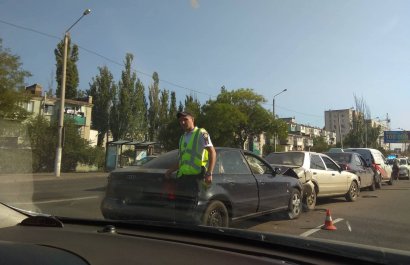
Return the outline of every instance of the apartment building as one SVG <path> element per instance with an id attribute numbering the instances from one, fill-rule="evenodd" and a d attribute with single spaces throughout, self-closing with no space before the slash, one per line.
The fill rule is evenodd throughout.
<path id="1" fill-rule="evenodd" d="M 338 143 L 342 142 L 343 138 L 348 134 L 353 127 L 353 118 L 355 114 L 356 116 L 356 111 L 352 109 L 342 109 L 338 110 L 331 110 L 325 111 L 325 129 L 326 131 L 335 132 L 336 134 L 336 142 Z"/>
<path id="2" fill-rule="evenodd" d="M 33 85 L 26 87 L 26 91 L 31 94 L 31 98 L 29 102 L 23 104 L 23 107 L 34 115 L 42 115 L 50 121 L 58 120 L 59 114 L 60 99 L 53 97 L 48 97 L 42 93 L 42 86 L 38 84 L 33 84 Z M 76 125 L 78 126 L 81 137 L 87 140 L 91 139 L 90 138 L 91 119 L 93 103 L 92 102 L 92 98 L 91 96 L 84 99 L 76 99 L 78 100 L 66 99 L 65 102 L 65 109 L 64 113 L 65 119 L 69 118 L 73 119 Z"/>
<path id="3" fill-rule="evenodd" d="M 313 139 L 316 137 L 323 137 L 328 145 L 336 145 L 336 132 L 329 131 L 316 127 L 297 123 L 294 117 L 289 118 L 280 118 L 288 124 L 288 135 L 287 139 L 280 141 L 281 145 L 285 146 L 285 151 L 293 151 L 310 150 L 311 147 L 313 147 Z"/>

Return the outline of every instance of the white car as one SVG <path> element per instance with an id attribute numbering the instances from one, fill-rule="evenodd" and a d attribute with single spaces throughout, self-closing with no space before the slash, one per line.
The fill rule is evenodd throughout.
<path id="1" fill-rule="evenodd" d="M 272 153 L 264 158 L 274 167 L 285 167 L 292 168 L 299 176 L 303 183 L 307 183 L 311 182 L 314 186 L 314 197 L 337 197 L 344 196 L 349 201 L 354 201 L 358 198 L 360 190 L 360 182 L 358 176 L 352 173 L 342 170 L 335 161 L 325 154 L 303 151 L 293 151 L 287 152 Z"/>
<path id="2" fill-rule="evenodd" d="M 399 177 L 407 177 L 407 179 L 410 179 L 410 162 L 408 158 L 399 158 Z"/>

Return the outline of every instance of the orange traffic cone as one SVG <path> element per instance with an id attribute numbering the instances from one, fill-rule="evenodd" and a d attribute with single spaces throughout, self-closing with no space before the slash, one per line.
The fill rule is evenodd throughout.
<path id="1" fill-rule="evenodd" d="M 326 216 L 325 223 L 323 227 L 323 229 L 328 230 L 337 230 L 337 229 L 333 224 L 332 218 L 330 212 L 330 211 L 328 208 L 326 211 Z"/>

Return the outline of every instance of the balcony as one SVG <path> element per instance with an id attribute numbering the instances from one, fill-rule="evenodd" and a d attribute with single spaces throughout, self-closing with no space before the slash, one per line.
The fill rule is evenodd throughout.
<path id="1" fill-rule="evenodd" d="M 86 117 L 77 115 L 68 114 L 64 114 L 64 119 L 65 121 L 70 119 L 73 120 L 76 125 L 81 126 L 85 126 L 86 124 Z"/>

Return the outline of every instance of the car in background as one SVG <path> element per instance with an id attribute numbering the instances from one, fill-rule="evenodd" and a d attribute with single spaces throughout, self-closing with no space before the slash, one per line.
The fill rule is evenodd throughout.
<path id="1" fill-rule="evenodd" d="M 408 158 L 406 157 L 402 157 L 404 158 L 399 158 L 399 177 L 407 177 L 407 179 L 410 179 L 410 162 Z"/>
<path id="2" fill-rule="evenodd" d="M 373 167 L 368 166 L 360 154 L 353 152 L 341 152 L 337 153 L 335 152 L 333 153 L 324 153 L 327 155 L 339 164 L 342 169 L 355 174 L 359 177 L 360 185 L 361 188 L 367 188 L 373 192 L 376 188 L 376 173 Z"/>
<path id="3" fill-rule="evenodd" d="M 346 148 L 345 151 L 359 153 L 363 157 L 365 161 L 367 166 L 371 166 L 376 172 L 376 187 L 381 189 L 381 183 L 386 181 L 389 185 L 393 185 L 392 170 L 392 166 L 387 164 L 387 160 L 384 156 L 379 150 L 370 148 Z"/>
<path id="4" fill-rule="evenodd" d="M 358 198 L 360 191 L 360 182 L 358 176 L 352 173 L 342 170 L 328 155 L 313 152 L 303 151 L 292 151 L 288 152 L 272 153 L 264 158 L 273 166 L 278 166 L 292 168 L 298 175 L 301 179 L 311 180 L 314 185 L 314 196 L 318 198 L 321 197 L 337 197 L 344 196 L 349 201 L 354 201 Z"/>
<path id="5" fill-rule="evenodd" d="M 304 158 L 305 154 L 302 152 L 273 152 L 266 156 L 265 160 L 269 162 L 271 166 L 275 168 L 279 172 L 286 172 L 290 173 L 294 172 L 297 176 L 302 184 L 303 190 L 302 189 L 303 205 L 306 210 L 314 210 L 316 203 L 316 198 L 317 192 L 315 192 L 315 186 L 312 180 L 312 174 L 307 174 L 304 165 Z"/>
<path id="6" fill-rule="evenodd" d="M 268 163 L 258 156 L 250 152 L 232 148 L 216 148 L 217 154 L 212 183 L 208 185 L 202 181 L 198 181 L 199 191 L 195 207 L 182 213 L 176 210 L 176 199 L 183 195 L 175 193 L 174 185 L 175 173 L 171 179 L 165 179 L 165 171 L 178 161 L 177 150 L 163 154 L 141 166 L 135 167 L 120 168 L 111 172 L 109 176 L 105 196 L 101 204 L 101 210 L 104 217 L 108 219 L 121 220 L 140 220 L 159 221 L 221 227 L 227 227 L 232 222 L 242 219 L 278 211 L 285 211 L 290 219 L 298 218 L 302 210 L 301 195 L 302 186 L 298 178 L 277 173 Z"/>

